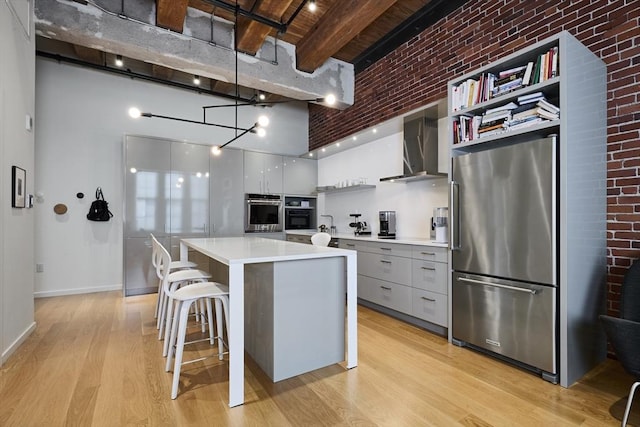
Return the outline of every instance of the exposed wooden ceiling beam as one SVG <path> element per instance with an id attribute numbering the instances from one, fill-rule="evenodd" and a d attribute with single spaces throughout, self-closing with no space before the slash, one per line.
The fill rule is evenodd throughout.
<path id="1" fill-rule="evenodd" d="M 96 64 L 104 64 L 104 53 L 98 50 L 78 45 L 73 45 L 74 52 L 78 58 L 84 61 Z"/>
<path id="2" fill-rule="evenodd" d="M 156 0 L 156 24 L 161 27 L 180 33 L 182 33 L 187 10 L 188 0 Z"/>
<path id="3" fill-rule="evenodd" d="M 152 64 L 152 75 L 155 77 L 165 80 L 172 80 L 172 79 L 174 75 L 174 70 L 170 68 L 165 67 L 154 64 Z"/>
<path id="4" fill-rule="evenodd" d="M 264 42 L 271 29 L 271 27 L 250 19 L 245 18 L 238 21 L 238 40 L 237 49 L 243 52 L 255 55 Z M 292 0 L 262 0 L 253 12 L 264 17 L 278 22 L 282 21 L 282 17 L 292 2 Z"/>
<path id="5" fill-rule="evenodd" d="M 335 3 L 320 19 L 313 29 L 306 34 L 296 47 L 297 67 L 300 71 L 312 72 L 355 37 L 394 4 L 398 0 L 380 0 L 363 2 L 358 0 L 343 0 Z"/>

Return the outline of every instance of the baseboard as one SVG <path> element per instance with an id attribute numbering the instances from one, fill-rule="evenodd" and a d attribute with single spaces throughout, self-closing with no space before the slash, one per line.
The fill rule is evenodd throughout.
<path id="1" fill-rule="evenodd" d="M 124 289 L 120 283 L 116 285 L 106 286 L 86 288 L 69 289 L 63 290 L 48 291 L 38 292 L 34 292 L 34 298 L 40 298 L 60 296 L 80 294 L 102 292 L 114 291 Z"/>
<path id="2" fill-rule="evenodd" d="M 36 328 L 36 324 L 34 321 L 12 344 L 3 352 L 1 358 L 0 363 L 1 367 L 9 358 L 20 346 L 29 336 Z"/>

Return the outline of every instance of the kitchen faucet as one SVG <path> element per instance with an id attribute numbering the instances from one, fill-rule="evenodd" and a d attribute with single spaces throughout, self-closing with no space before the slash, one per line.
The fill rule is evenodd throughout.
<path id="1" fill-rule="evenodd" d="M 332 215 L 325 214 L 321 214 L 321 217 L 329 217 L 331 221 L 330 230 L 330 234 L 335 234 L 336 230 L 336 228 L 334 225 L 334 220 Z"/>

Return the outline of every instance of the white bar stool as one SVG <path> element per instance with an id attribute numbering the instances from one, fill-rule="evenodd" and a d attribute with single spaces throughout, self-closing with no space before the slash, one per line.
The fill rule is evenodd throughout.
<path id="1" fill-rule="evenodd" d="M 170 302 L 167 307 L 174 305 L 174 317 L 167 316 L 166 324 L 171 326 L 171 333 L 169 337 L 165 337 L 165 344 L 168 348 L 166 366 L 166 372 L 170 370 L 173 357 L 175 354 L 171 398 L 176 399 L 178 390 L 180 371 L 183 364 L 192 363 L 206 358 L 200 358 L 184 362 L 182 362 L 184 346 L 192 342 L 185 342 L 186 338 L 188 319 L 191 307 L 196 302 L 204 299 L 206 303 L 207 321 L 209 328 L 209 340 L 212 346 L 218 339 L 218 356 L 221 361 L 224 355 L 223 324 L 222 310 L 224 310 L 224 323 L 228 326 L 229 319 L 228 306 L 228 286 L 214 282 L 205 282 L 195 283 L 178 289 L 172 288 L 169 278 L 172 274 L 182 273 L 178 272 L 165 276 L 163 287 Z M 216 336 L 213 335 L 213 319 L 211 303 L 211 299 L 215 300 L 216 322 Z M 161 247 L 162 263 L 168 262 L 170 258 L 167 250 Z"/>
<path id="2" fill-rule="evenodd" d="M 171 265 L 171 258 L 165 247 L 156 241 L 157 247 L 157 274 L 161 283 L 162 292 L 159 296 L 159 312 L 157 324 L 159 341 L 164 338 L 163 351 L 163 356 L 166 356 L 168 351 L 168 340 L 170 332 L 173 301 L 166 291 L 167 288 L 173 292 L 182 285 L 188 285 L 194 282 L 204 282 L 211 278 L 211 275 L 205 271 L 194 269 L 188 269 L 172 272 L 164 266 Z M 204 332 L 204 321 L 202 327 Z"/>
<path id="3" fill-rule="evenodd" d="M 158 268 L 158 255 L 159 257 L 158 247 L 162 245 L 151 232 L 150 234 L 152 245 L 152 255 L 151 260 L 153 268 L 155 269 L 158 280 L 158 296 L 155 309 L 154 318 L 159 318 L 161 303 L 164 299 L 164 292 L 162 288 L 162 280 Z M 169 271 L 196 268 L 198 264 L 188 261 L 176 260 L 178 261 L 172 261 L 169 266 Z M 158 319 L 157 328 L 159 329 L 160 325 L 160 321 Z"/>

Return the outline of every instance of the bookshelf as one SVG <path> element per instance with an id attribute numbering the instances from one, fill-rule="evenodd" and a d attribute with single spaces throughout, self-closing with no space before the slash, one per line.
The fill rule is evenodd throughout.
<path id="1" fill-rule="evenodd" d="M 598 315 L 605 312 L 607 264 L 606 226 L 607 156 L 606 64 L 568 32 L 564 31 L 452 80 L 448 84 L 448 137 L 450 158 L 477 151 L 486 150 L 544 137 L 554 134 L 558 135 L 557 158 L 556 220 L 557 226 L 556 269 L 558 288 L 557 299 L 557 363 L 560 385 L 568 387 L 606 358 L 606 339 L 598 321 Z M 454 129 L 461 117 L 483 117 L 487 111 L 504 105 L 540 91 L 548 102 L 559 108 L 559 116 L 552 120 L 544 120 L 516 130 L 505 129 L 495 134 L 461 141 Z M 464 82 L 526 65 L 551 49 L 557 49 L 556 75 L 545 80 L 518 87 L 498 96 L 455 108 L 460 98 L 456 91 Z M 451 295 L 451 277 L 449 277 L 449 295 Z"/>

